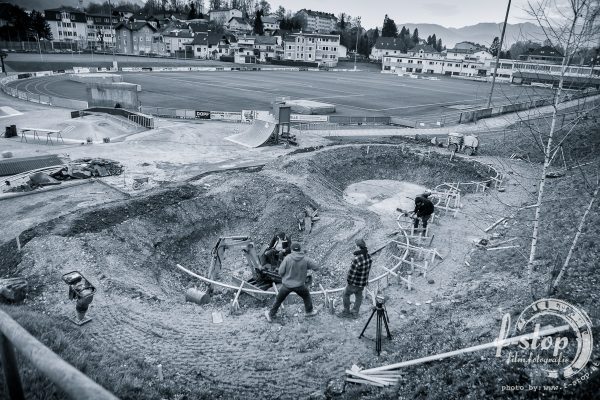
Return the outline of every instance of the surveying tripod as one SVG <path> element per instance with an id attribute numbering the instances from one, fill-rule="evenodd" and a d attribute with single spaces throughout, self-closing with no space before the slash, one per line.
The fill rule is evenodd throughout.
<path id="1" fill-rule="evenodd" d="M 376 350 L 378 355 L 380 355 L 382 344 L 382 325 L 385 325 L 385 327 L 388 339 L 392 339 L 388 324 L 389 318 L 387 311 L 385 307 L 385 299 L 378 296 L 375 301 L 375 305 L 373 308 L 372 312 L 359 337 L 359 339 L 363 337 L 364 333 L 372 319 L 377 313 L 376 334 Z"/>

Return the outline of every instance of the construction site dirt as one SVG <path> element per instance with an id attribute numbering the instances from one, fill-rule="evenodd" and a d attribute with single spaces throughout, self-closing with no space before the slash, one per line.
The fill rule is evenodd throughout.
<path id="1" fill-rule="evenodd" d="M 210 250 L 219 236 L 246 234 L 259 243 L 266 243 L 275 231 L 289 232 L 322 267 L 314 279 L 326 289 L 343 287 L 354 238 L 364 237 L 373 249 L 387 244 L 397 229 L 394 212 L 376 214 L 344 199 L 344 190 L 352 184 L 374 179 L 392 182 L 410 182 L 432 188 L 445 182 L 486 181 L 488 168 L 459 157 L 451 162 L 433 149 L 413 145 L 337 145 L 277 159 L 256 173 L 226 172 L 164 189 L 155 189 L 131 199 L 113 199 L 92 209 L 85 208 L 38 225 L 19 234 L 24 251 L 18 253 L 14 240 L 1 245 L 4 272 L 30 276 L 33 289 L 25 304 L 33 311 L 59 316 L 67 313 L 67 302 L 54 275 L 76 269 L 102 289 L 89 310 L 95 322 L 82 327 L 80 332 L 89 340 L 122 353 L 153 371 L 159 363 L 169 385 L 191 388 L 176 395 L 234 398 L 318 398 L 331 395 L 328 389 L 348 365 L 373 366 L 451 349 L 473 340 L 494 338 L 498 309 L 509 310 L 515 307 L 510 295 L 521 283 L 504 273 L 486 275 L 485 292 L 480 290 L 482 283 L 464 261 L 469 258 L 472 245 L 503 210 L 505 200 L 518 205 L 528 194 L 532 165 L 512 160 L 511 168 L 520 174 L 511 185 L 510 196 L 465 192 L 461 212 L 455 217 L 442 215 L 435 223 L 435 245 L 442 255 L 425 278 L 414 276 L 415 291 L 399 287 L 391 278 L 379 284 L 389 297 L 390 325 L 395 337 L 379 358 L 373 353 L 373 328 L 367 330 L 366 339 L 357 339 L 364 320 L 342 320 L 325 312 L 308 321 L 299 303 L 285 308 L 272 326 L 261 317 L 266 303 L 242 293 L 240 315 L 227 314 L 234 292 L 216 287 L 211 303 L 204 306 L 184 302 L 185 289 L 203 284 L 176 269 L 178 263 L 201 275 L 206 273 L 210 260 Z M 454 393 L 477 384 L 468 372 L 483 367 L 490 374 L 507 368 L 495 360 L 477 357 L 456 362 L 461 366 L 445 379 L 464 379 Z M 232 275 L 247 276 L 250 272 L 242 253 L 228 252 L 218 279 L 230 284 Z M 298 232 L 297 217 L 308 205 L 319 210 L 320 217 L 310 233 Z M 393 397 L 392 391 L 347 385 L 344 397 Z M 374 273 L 379 274 L 394 264 L 392 245 L 375 254 Z M 423 370 L 407 370 L 403 383 L 416 393 L 427 393 L 426 386 L 414 386 L 411 376 Z M 210 314 L 216 310 L 224 314 L 224 323 L 213 324 Z M 492 302 L 501 290 L 503 301 Z"/>

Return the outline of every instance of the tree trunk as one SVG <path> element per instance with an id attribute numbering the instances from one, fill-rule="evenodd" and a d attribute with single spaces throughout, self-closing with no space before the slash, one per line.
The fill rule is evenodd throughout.
<path id="1" fill-rule="evenodd" d="M 539 225 L 542 201 L 544 192 L 547 172 L 551 159 L 551 153 L 553 138 L 555 131 L 558 108 L 563 87 L 565 74 L 570 60 L 571 40 L 574 34 L 578 18 L 578 14 L 575 14 L 570 28 L 569 35 L 565 48 L 565 52 L 561 68 L 561 72 L 558 86 L 554 101 L 554 106 L 548 140 L 544 153 L 544 162 L 539 186 L 534 218 L 531 247 L 527 267 L 527 273 L 528 283 L 532 297 L 535 299 L 535 292 L 533 282 L 533 268 L 536 255 L 539 232 Z"/>

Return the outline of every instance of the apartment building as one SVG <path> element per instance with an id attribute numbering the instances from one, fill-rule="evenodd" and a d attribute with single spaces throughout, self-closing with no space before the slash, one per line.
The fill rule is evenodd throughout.
<path id="1" fill-rule="evenodd" d="M 86 47 L 88 42 L 88 32 L 87 28 L 88 22 L 85 13 L 68 7 L 61 8 L 49 9 L 44 11 L 45 18 L 51 29 L 53 40 L 63 42 L 77 42 L 82 47 Z"/>
<path id="2" fill-rule="evenodd" d="M 336 30 L 338 21 L 334 14 L 317 11 L 303 9 L 294 14 L 303 21 L 303 31 L 310 32 L 323 33 L 328 34 Z"/>
<path id="3" fill-rule="evenodd" d="M 295 33 L 287 35 L 284 41 L 284 59 L 292 61 L 311 62 L 317 63 L 320 66 L 329 67 L 333 67 L 337 66 L 338 60 L 338 54 L 340 43 L 340 39 L 339 35 L 332 35 L 308 33 Z"/>
<path id="4" fill-rule="evenodd" d="M 153 38 L 154 34 L 157 30 L 153 25 L 148 22 L 125 22 L 121 21 L 115 28 L 116 36 L 116 49 L 118 53 L 127 54 L 133 54 L 137 55 L 142 54 L 146 54 L 156 52 L 155 45 L 153 50 Z"/>
<path id="5" fill-rule="evenodd" d="M 476 61 L 452 60 L 439 57 L 424 57 L 418 54 L 409 54 L 384 56 L 382 62 L 382 70 L 386 72 L 397 73 L 432 74 L 438 74 L 443 75 L 469 77 L 486 76 L 489 68 L 484 62 Z"/>
<path id="6" fill-rule="evenodd" d="M 86 14 L 87 26 L 87 37 L 88 47 L 91 47 L 97 50 L 101 50 L 112 49 L 115 44 L 115 31 L 114 27 L 119 23 L 119 18 L 109 15 L 93 14 Z"/>

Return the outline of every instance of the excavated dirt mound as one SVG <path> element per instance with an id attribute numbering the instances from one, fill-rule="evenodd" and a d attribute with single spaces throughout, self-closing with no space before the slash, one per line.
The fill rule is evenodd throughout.
<path id="1" fill-rule="evenodd" d="M 244 312 L 239 316 L 227 316 L 228 304 L 233 296 L 231 292 L 218 292 L 208 307 L 184 302 L 184 291 L 198 283 L 175 269 L 177 263 L 204 274 L 210 262 L 210 251 L 219 236 L 248 235 L 258 244 L 265 244 L 276 231 L 284 230 L 303 243 L 307 253 L 323 267 L 315 276 L 327 288 L 343 286 L 355 238 L 364 237 L 372 249 L 389 240 L 389 233 L 396 229 L 394 219 L 385 220 L 365 208 L 347 203 L 342 196 L 347 185 L 365 180 L 386 179 L 418 183 L 431 188 L 444 182 L 483 180 L 486 176 L 469 162 L 457 159 L 450 163 L 446 155 L 418 153 L 408 147 L 382 146 L 342 146 L 284 158 L 255 174 L 229 173 L 206 177 L 193 185 L 184 185 L 130 200 L 110 203 L 93 210 L 79 212 L 45 223 L 21 234 L 24 253 L 16 254 L 13 241 L 2 246 L 3 264 L 10 274 L 28 276 L 34 289 L 29 307 L 57 316 L 67 316 L 74 307 L 66 301 L 66 287 L 59 278 L 66 272 L 78 270 L 99 289 L 89 313 L 95 320 L 81 328 L 83 333 L 111 346 L 117 351 L 145 360 L 150 368 L 161 362 L 168 378 L 205 386 L 214 393 L 232 398 L 304 398 L 356 361 L 373 359 L 372 342 L 364 341 L 357 346 L 356 336 L 365 321 L 341 321 L 323 313 L 313 320 L 304 320 L 302 307 L 296 304 L 286 307 L 278 324 L 268 325 L 261 316 L 265 305 L 243 294 L 240 300 Z M 239 251 L 230 250 L 220 279 L 228 283 L 230 274 L 247 268 Z M 308 205 L 319 210 L 319 218 L 310 234 L 298 231 L 297 219 Z M 385 250 L 376 257 L 375 273 L 382 273 L 376 263 L 388 263 L 390 255 Z M 220 310 L 226 317 L 223 324 L 212 324 L 211 311 Z"/>

